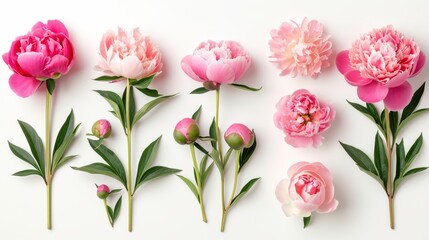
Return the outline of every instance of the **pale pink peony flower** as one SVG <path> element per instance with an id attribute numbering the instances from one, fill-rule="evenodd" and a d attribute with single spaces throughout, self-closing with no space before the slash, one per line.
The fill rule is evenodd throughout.
<path id="1" fill-rule="evenodd" d="M 282 209 L 287 217 L 291 216 L 308 217 L 315 211 L 319 213 L 328 213 L 333 211 L 338 207 L 338 202 L 334 197 L 334 189 L 332 176 L 327 168 L 320 162 L 311 163 L 305 162 L 298 162 L 290 167 L 287 174 L 288 178 L 280 181 L 277 186 L 275 191 L 277 199 L 282 205 Z"/>
<path id="2" fill-rule="evenodd" d="M 294 147 L 308 147 L 310 146 L 317 147 L 321 145 L 323 138 L 320 134 L 327 130 L 330 126 L 332 121 L 335 117 L 335 112 L 334 108 L 318 101 L 315 96 L 305 89 L 296 90 L 292 95 L 283 96 L 276 105 L 277 111 L 274 115 L 274 122 L 277 128 L 281 129 L 286 134 L 285 141 Z"/>
<path id="3" fill-rule="evenodd" d="M 328 59 L 332 52 L 331 48 L 332 44 L 328 36 L 323 35 L 323 27 L 321 23 L 316 20 L 309 20 L 305 17 L 300 25 L 293 21 L 292 23 L 286 22 L 282 23 L 279 29 L 272 30 L 270 34 L 272 38 L 269 42 L 270 49 L 272 54 L 270 57 L 272 62 L 276 64 L 281 71 L 280 75 L 283 76 L 290 74 L 295 78 L 299 73 L 303 76 L 309 76 L 315 79 L 320 74 L 322 69 L 330 66 Z"/>
<path id="4" fill-rule="evenodd" d="M 163 65 L 161 61 L 161 54 L 157 47 L 150 41 L 149 37 L 143 36 L 138 27 L 128 32 L 119 27 L 117 33 L 110 30 L 104 34 L 100 43 L 100 54 L 101 58 L 96 66 L 97 70 L 103 71 L 106 76 L 119 76 L 124 78 L 137 80 L 156 74 L 160 73 Z"/>
<path id="5" fill-rule="evenodd" d="M 238 123 L 234 123 L 227 129 L 224 135 L 224 138 L 228 145 L 232 148 L 236 150 L 238 150 L 251 147 L 254 142 L 255 137 L 253 131 L 252 131 L 246 126 L 242 124 Z"/>
<path id="6" fill-rule="evenodd" d="M 174 130 L 173 135 L 177 143 L 182 144 L 189 144 L 195 142 L 199 137 L 199 129 L 198 125 L 194 119 L 190 118 L 185 118 L 180 121 L 177 124 Z"/>
<path id="7" fill-rule="evenodd" d="M 365 102 L 370 103 L 374 103 L 383 100 L 385 105 L 388 109 L 396 111 L 402 109 L 410 102 L 412 95 L 412 86 L 407 82 L 408 78 L 417 75 L 421 70 L 425 62 L 425 55 L 414 41 L 395 30 L 391 25 L 380 29 L 375 29 L 371 32 L 364 35 L 354 43 L 351 49 L 340 52 L 337 56 L 336 64 L 338 69 L 344 76 L 347 82 L 352 85 L 358 87 L 357 92 L 360 99 Z"/>
<path id="8" fill-rule="evenodd" d="M 48 79 L 57 79 L 63 75 L 67 74 L 73 65 L 74 61 L 74 52 L 72 44 L 70 40 L 68 31 L 62 22 L 58 20 L 49 20 L 46 24 L 41 22 L 36 23 L 29 32 L 25 35 L 17 37 L 12 43 L 9 52 L 2 55 L 4 61 L 14 73 L 9 79 L 9 84 L 12 90 L 20 97 L 29 97 L 41 86 L 42 82 Z"/>
<path id="9" fill-rule="evenodd" d="M 247 70 L 251 64 L 251 60 L 249 56 L 241 47 L 237 42 L 231 41 L 224 41 L 216 42 L 210 40 L 206 42 L 203 42 L 197 47 L 192 55 L 188 55 L 183 58 L 181 63 L 182 69 L 188 76 L 197 81 L 204 83 L 207 88 L 211 87 L 215 88 L 222 84 L 231 84 L 238 80 Z"/>

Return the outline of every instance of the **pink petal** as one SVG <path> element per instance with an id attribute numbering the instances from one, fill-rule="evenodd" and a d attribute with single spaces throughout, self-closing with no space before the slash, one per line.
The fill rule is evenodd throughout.
<path id="1" fill-rule="evenodd" d="M 363 86 L 369 84 L 374 79 L 364 78 L 361 76 L 359 71 L 353 70 L 348 72 L 344 75 L 346 80 L 350 85 L 355 86 Z"/>
<path id="2" fill-rule="evenodd" d="M 399 74 L 386 83 L 385 86 L 390 88 L 399 86 L 403 84 L 408 78 L 409 76 L 409 72 L 406 71 L 400 74 Z"/>
<path id="3" fill-rule="evenodd" d="M 54 55 L 51 60 L 46 66 L 44 70 L 44 75 L 48 75 L 51 77 L 56 74 L 66 74 L 68 71 L 69 62 L 68 59 L 61 55 Z"/>
<path id="4" fill-rule="evenodd" d="M 207 75 L 208 79 L 214 82 L 216 82 L 220 84 L 226 84 L 233 83 L 235 78 L 235 76 L 233 68 L 228 64 L 224 63 L 221 61 L 216 61 L 212 63 L 207 67 Z"/>
<path id="5" fill-rule="evenodd" d="M 414 68 L 411 72 L 410 78 L 411 77 L 413 77 L 421 72 L 425 63 L 425 55 L 421 50 L 419 56 L 419 57 L 416 63 L 415 61 L 413 68 Z"/>
<path id="6" fill-rule="evenodd" d="M 207 81 L 201 78 L 196 74 L 191 66 L 192 64 L 192 55 L 187 55 L 189 56 L 184 57 L 181 62 L 181 66 L 183 71 L 190 77 L 195 80 L 200 82 L 204 82 Z"/>
<path id="7" fill-rule="evenodd" d="M 403 84 L 397 87 L 393 88 L 389 88 L 389 92 L 384 100 L 385 105 L 389 110 L 396 111 L 403 109 L 411 100 L 413 94 L 412 89 L 412 88 L 409 82 L 404 82 Z"/>
<path id="8" fill-rule="evenodd" d="M 358 96 L 361 100 L 367 103 L 373 103 L 378 102 L 384 99 L 387 95 L 390 89 L 384 86 L 380 83 L 376 81 L 374 81 L 369 84 L 363 86 L 359 86 L 357 90 Z"/>
<path id="9" fill-rule="evenodd" d="M 243 56 L 241 56 L 229 61 L 234 71 L 235 75 L 235 80 L 238 80 L 246 71 L 249 67 L 250 65 L 250 61 L 249 61 Z"/>
<path id="10" fill-rule="evenodd" d="M 318 213 L 328 213 L 334 211 L 337 207 L 339 203 L 336 199 L 332 199 L 332 201 L 326 203 L 321 206 L 319 206 L 319 208 L 317 210 Z"/>
<path id="11" fill-rule="evenodd" d="M 127 78 L 130 79 L 138 79 L 142 73 L 143 72 L 143 68 L 142 64 L 137 56 L 132 55 L 125 57 L 121 62 L 121 70 L 122 76 Z"/>
<path id="12" fill-rule="evenodd" d="M 57 20 L 48 20 L 47 24 L 47 28 L 53 32 L 58 33 L 62 33 L 68 37 L 69 35 L 68 31 L 65 26 L 61 21 Z"/>
<path id="13" fill-rule="evenodd" d="M 289 167 L 287 174 L 290 179 L 294 178 L 295 175 L 300 172 L 299 169 L 310 164 L 310 163 L 303 161 L 296 163 L 293 165 Z"/>
<path id="14" fill-rule="evenodd" d="M 12 74 L 10 78 L 9 79 L 9 84 L 11 89 L 19 96 L 25 98 L 30 96 L 37 90 L 41 83 L 42 82 L 32 77 L 27 77 L 20 75 L 16 74 Z"/>
<path id="15" fill-rule="evenodd" d="M 207 64 L 206 60 L 205 60 L 199 56 L 194 55 L 191 59 L 191 65 L 190 65 L 193 71 L 200 79 L 205 81 L 208 80 L 207 75 Z"/>
<path id="16" fill-rule="evenodd" d="M 45 56 L 41 53 L 35 52 L 27 52 L 20 54 L 17 59 L 17 61 L 20 67 L 29 75 L 35 77 L 49 77 L 51 76 L 46 76 L 43 71 L 47 60 Z"/>
<path id="17" fill-rule="evenodd" d="M 293 136 L 287 135 L 285 138 L 286 143 L 287 143 L 292 146 L 296 148 L 300 148 L 307 147 L 311 146 L 313 144 L 313 140 L 311 137 Z"/>
<path id="18" fill-rule="evenodd" d="M 8 65 L 9 65 L 9 53 L 4 53 L 2 56 L 3 61 Z"/>
<path id="19" fill-rule="evenodd" d="M 289 187 L 289 180 L 287 179 L 282 179 L 278 184 L 275 191 L 276 197 L 279 202 L 284 203 L 289 201 L 288 191 Z"/>
<path id="20" fill-rule="evenodd" d="M 343 74 L 343 75 L 348 72 L 353 70 L 350 65 L 349 53 L 348 49 L 337 54 L 336 61 L 336 65 L 339 72 Z"/>

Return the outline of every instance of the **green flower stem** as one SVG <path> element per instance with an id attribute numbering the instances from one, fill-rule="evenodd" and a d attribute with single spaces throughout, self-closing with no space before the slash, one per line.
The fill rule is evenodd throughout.
<path id="1" fill-rule="evenodd" d="M 103 201 L 106 212 L 109 222 L 112 228 L 113 226 L 113 221 L 109 213 L 107 202 L 106 198 L 104 199 L 103 200 Z"/>
<path id="2" fill-rule="evenodd" d="M 235 164 L 235 171 L 234 178 L 233 187 L 230 198 L 228 204 L 223 210 L 222 220 L 221 225 L 221 232 L 223 232 L 225 227 L 225 223 L 227 214 L 232 204 L 235 194 L 238 180 L 239 170 L 239 162 L 241 151 L 242 150 L 235 150 L 235 157 L 236 155 Z"/>
<path id="3" fill-rule="evenodd" d="M 392 175 L 391 173 L 392 169 L 391 164 L 392 166 L 392 150 L 390 122 L 389 110 L 385 107 L 385 111 L 386 133 L 386 144 L 387 156 L 388 166 L 387 187 L 387 192 L 388 198 L 389 210 L 390 228 L 394 230 L 394 212 L 393 197 L 394 191 L 393 193 L 392 179 Z"/>
<path id="4" fill-rule="evenodd" d="M 52 229 L 52 213 L 51 215 L 52 206 L 51 202 L 52 198 L 52 177 L 51 170 L 50 147 L 50 135 L 51 101 L 51 95 L 49 92 L 47 86 L 46 88 L 46 95 L 45 118 L 45 156 L 46 176 L 47 198 L 47 227 L 49 230 Z"/>
<path id="5" fill-rule="evenodd" d="M 126 125 L 127 146 L 128 166 L 128 177 L 127 181 L 128 199 L 128 231 L 132 233 L 132 219 L 133 221 L 132 214 L 132 196 L 132 188 L 131 184 L 132 180 L 131 157 L 131 128 L 129 110 L 130 112 L 130 82 L 131 81 L 127 80 L 126 93 Z"/>
<path id="6" fill-rule="evenodd" d="M 202 216 L 203 221 L 206 222 L 207 222 L 207 218 L 206 216 L 204 204 L 203 199 L 202 182 L 200 176 L 200 172 L 197 164 L 195 150 L 194 143 L 190 144 L 190 149 L 192 157 L 194 168 L 197 184 L 198 188 L 199 200 Z"/>

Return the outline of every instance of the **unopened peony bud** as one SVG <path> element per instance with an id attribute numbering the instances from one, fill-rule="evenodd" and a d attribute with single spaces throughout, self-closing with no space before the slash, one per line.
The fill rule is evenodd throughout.
<path id="1" fill-rule="evenodd" d="M 111 135 L 111 125 L 109 121 L 104 119 L 102 119 L 95 122 L 92 127 L 92 134 L 97 137 L 102 139 L 107 138 Z"/>
<path id="2" fill-rule="evenodd" d="M 176 141 L 176 142 L 183 145 L 184 144 L 189 144 L 194 142 L 198 139 L 199 135 L 199 128 L 196 122 L 191 118 L 183 118 L 176 126 L 173 134 Z"/>
<path id="3" fill-rule="evenodd" d="M 225 140 L 230 147 L 236 150 L 239 150 L 244 148 L 248 148 L 253 145 L 254 139 L 254 134 L 249 128 L 242 124 L 236 123 L 230 126 L 227 130 L 224 135 Z"/>
<path id="4" fill-rule="evenodd" d="M 106 199 L 110 193 L 110 190 L 108 186 L 104 184 L 103 184 L 99 186 L 98 185 L 97 192 L 97 196 L 101 199 Z"/>

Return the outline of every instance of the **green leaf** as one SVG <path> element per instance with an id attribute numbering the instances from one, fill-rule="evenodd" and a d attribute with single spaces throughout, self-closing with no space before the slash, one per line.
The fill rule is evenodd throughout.
<path id="1" fill-rule="evenodd" d="M 61 158 L 57 165 L 55 169 L 58 169 L 65 164 L 70 161 L 77 157 L 77 155 L 70 155 L 72 156 L 68 156 Z"/>
<path id="2" fill-rule="evenodd" d="M 201 114 L 202 109 L 202 105 L 200 105 L 200 107 L 193 113 L 192 118 L 193 120 L 198 121 Z"/>
<path id="3" fill-rule="evenodd" d="M 133 118 L 131 126 L 133 126 L 145 115 L 151 110 L 159 104 L 167 100 L 171 97 L 176 96 L 174 95 L 167 95 L 169 96 L 165 96 L 159 97 L 147 103 L 141 108 L 138 111 Z"/>
<path id="4" fill-rule="evenodd" d="M 377 133 L 375 138 L 374 155 L 374 161 L 378 174 L 383 183 L 384 188 L 387 189 L 387 185 L 388 167 L 388 162 L 387 158 L 386 151 L 383 139 L 381 137 L 377 131 Z"/>
<path id="5" fill-rule="evenodd" d="M 216 142 L 218 138 L 217 139 L 216 128 L 215 118 L 213 118 L 212 122 L 209 129 L 209 135 L 212 139 L 216 140 L 211 142 L 212 148 L 217 149 Z"/>
<path id="6" fill-rule="evenodd" d="M 406 177 L 411 175 L 414 174 L 421 172 L 429 168 L 429 167 L 420 167 L 412 169 L 405 173 L 403 177 Z"/>
<path id="7" fill-rule="evenodd" d="M 227 152 L 225 153 L 224 157 L 223 161 L 224 159 L 224 164 L 222 165 L 226 166 L 229 160 L 231 155 L 234 150 L 235 149 L 229 148 Z"/>
<path id="8" fill-rule="evenodd" d="M 425 113 L 429 111 L 429 108 L 423 108 L 425 109 L 420 109 L 416 111 L 409 115 L 406 119 L 402 120 L 401 121 L 397 130 L 396 131 L 396 135 L 398 135 L 401 130 L 407 123 L 423 113 Z"/>
<path id="9" fill-rule="evenodd" d="M 390 125 L 392 136 L 392 142 L 395 142 L 397 135 L 397 129 L 399 124 L 398 120 L 399 122 L 398 112 L 394 111 L 390 111 L 389 113 L 389 117 Z"/>
<path id="10" fill-rule="evenodd" d="M 9 147 L 14 155 L 20 159 L 28 163 L 33 166 L 36 170 L 40 170 L 40 166 L 38 164 L 30 154 L 25 150 L 9 142 L 8 141 Z M 44 177 L 43 175 L 42 177 Z"/>
<path id="11" fill-rule="evenodd" d="M 174 174 L 181 171 L 182 170 L 170 168 L 162 166 L 155 166 L 151 168 L 150 168 L 146 171 L 145 171 L 143 175 L 136 184 L 134 191 L 135 192 L 137 188 L 138 188 L 143 184 L 149 181 L 162 177 L 169 175 Z"/>
<path id="12" fill-rule="evenodd" d="M 377 170 L 376 169 L 373 163 L 369 157 L 362 151 L 361 150 L 349 145 L 339 142 L 347 153 L 358 166 L 360 168 L 364 170 L 372 173 L 376 176 L 378 176 Z"/>
<path id="13" fill-rule="evenodd" d="M 46 80 L 46 86 L 48 91 L 50 95 L 54 95 L 53 94 L 55 87 L 55 80 L 53 79 L 50 79 Z"/>
<path id="14" fill-rule="evenodd" d="M 129 108 L 129 118 L 131 122 L 134 118 L 136 109 L 136 105 L 134 95 L 134 91 L 132 87 L 130 87 Z M 126 106 L 126 87 L 125 89 L 122 96 L 122 100 L 123 106 Z M 125 117 L 126 115 L 126 108 L 125 110 Z M 132 130 L 132 125 L 131 128 Z M 125 120 L 126 122 L 126 119 Z"/>
<path id="15" fill-rule="evenodd" d="M 45 176 L 45 164 L 44 147 L 43 142 L 40 137 L 34 129 L 33 127 L 26 123 L 18 120 L 20 126 L 25 136 L 31 150 L 33 156 L 38 164 L 42 176 Z"/>
<path id="16" fill-rule="evenodd" d="M 398 144 L 396 144 L 396 168 L 395 181 L 401 177 L 402 177 L 401 174 L 405 165 L 405 152 L 404 143 L 402 139 L 401 142 Z"/>
<path id="17" fill-rule="evenodd" d="M 240 155 L 239 164 L 239 173 L 241 170 L 244 166 L 247 163 L 254 152 L 256 148 L 257 144 L 256 138 L 256 134 L 254 133 L 253 132 L 254 136 L 254 141 L 252 145 L 248 148 L 244 148 L 242 151 Z"/>
<path id="18" fill-rule="evenodd" d="M 109 195 L 112 194 L 114 194 L 119 192 L 123 189 L 114 189 L 110 191 Z"/>
<path id="19" fill-rule="evenodd" d="M 375 110 L 376 113 L 373 117 L 375 105 L 372 105 L 371 109 L 373 110 L 371 111 L 367 108 L 364 106 L 357 103 L 351 102 L 352 101 L 347 101 L 350 105 L 363 114 L 373 122 L 376 123 L 376 124 L 379 129 L 383 134 L 384 135 L 385 131 L 383 126 L 380 121 L 381 121 L 378 115 L 378 113 L 376 109 Z"/>
<path id="20" fill-rule="evenodd" d="M 126 187 L 127 184 L 126 175 L 124 167 L 122 163 L 115 153 L 108 148 L 102 144 L 101 144 L 96 140 L 88 139 L 90 145 L 93 150 L 109 165 L 120 180 Z"/>
<path id="21" fill-rule="evenodd" d="M 203 188 L 213 168 L 214 164 L 213 161 L 208 167 L 201 175 L 201 183 Z"/>
<path id="22" fill-rule="evenodd" d="M 303 217 L 303 228 L 305 228 L 310 224 L 311 220 L 311 215 L 307 217 Z"/>
<path id="23" fill-rule="evenodd" d="M 119 215 L 121 209 L 122 201 L 122 195 L 117 201 L 114 208 L 112 219 L 113 223 L 116 220 Z"/>
<path id="24" fill-rule="evenodd" d="M 152 164 L 154 160 L 155 152 L 156 154 L 162 136 L 161 136 L 147 146 L 142 153 L 139 162 L 136 177 L 136 185 L 137 187 L 137 182 L 141 179 L 143 175 L 146 171 Z"/>
<path id="25" fill-rule="evenodd" d="M 110 220 L 112 220 L 113 223 L 113 217 L 114 213 L 112 208 L 109 206 L 107 206 L 109 216 Z"/>
<path id="26" fill-rule="evenodd" d="M 410 116 L 411 116 L 414 111 L 417 107 L 419 103 L 424 92 L 425 87 L 425 83 L 424 83 L 418 88 L 420 89 L 416 90 L 409 104 L 403 109 L 401 118 L 400 123 L 401 123 Z"/>
<path id="27" fill-rule="evenodd" d="M 196 198 L 199 203 L 199 195 L 196 187 L 192 181 L 185 177 L 180 175 L 175 175 L 177 176 L 185 183 L 192 192 Z"/>
<path id="28" fill-rule="evenodd" d="M 230 85 L 240 89 L 242 90 L 253 91 L 258 91 L 262 89 L 262 87 L 257 88 L 253 88 L 246 85 L 233 83 L 231 84 Z"/>
<path id="29" fill-rule="evenodd" d="M 156 74 L 153 74 L 153 75 L 137 80 L 132 80 L 130 81 L 130 85 L 135 87 L 139 89 L 146 89 L 150 84 L 154 78 Z"/>
<path id="30" fill-rule="evenodd" d="M 421 133 L 419 137 L 418 137 L 410 148 L 408 152 L 405 157 L 405 165 L 403 169 L 402 176 L 406 170 L 407 170 L 414 160 L 420 151 L 423 143 L 423 137 Z"/>
<path id="31" fill-rule="evenodd" d="M 138 90 L 147 96 L 152 97 L 158 97 L 163 96 L 155 89 L 148 89 L 150 88 L 138 89 L 137 87 Z"/>
<path id="32" fill-rule="evenodd" d="M 96 78 L 93 80 L 100 81 L 107 81 L 109 82 L 122 78 L 121 76 L 101 76 Z"/>
<path id="33" fill-rule="evenodd" d="M 371 103 L 367 103 L 366 105 L 369 112 L 372 117 L 378 125 L 382 125 L 381 119 L 380 119 L 378 111 L 375 106 L 375 105 Z"/>
<path id="34" fill-rule="evenodd" d="M 73 111 L 72 109 L 70 113 L 68 116 L 60 129 L 60 131 L 58 132 L 54 146 L 53 153 L 55 153 L 62 144 L 67 137 L 71 135 L 74 129 L 74 116 Z"/>
<path id="35" fill-rule="evenodd" d="M 247 194 L 254 185 L 260 178 L 253 178 L 246 184 L 245 185 L 240 191 L 238 195 L 234 197 L 231 203 L 231 206 L 235 205 L 239 200 Z"/>
<path id="36" fill-rule="evenodd" d="M 72 169 L 85 172 L 92 174 L 98 174 L 108 176 L 113 178 L 117 180 L 122 183 L 125 187 L 127 189 L 126 181 L 125 181 L 119 176 L 118 175 L 112 167 L 106 164 L 102 163 L 93 163 L 88 165 L 80 167 L 72 167 Z"/>
<path id="37" fill-rule="evenodd" d="M 210 155 L 208 151 L 206 149 L 196 142 L 194 142 L 194 146 L 203 153 L 207 155 Z"/>
<path id="38" fill-rule="evenodd" d="M 224 167 L 221 161 L 220 162 L 219 152 L 215 149 L 213 149 L 210 155 L 219 171 L 222 177 L 224 174 Z"/>
<path id="39" fill-rule="evenodd" d="M 201 87 L 199 88 L 194 89 L 191 93 L 190 91 L 190 94 L 201 94 L 211 91 L 203 87 Z"/>
<path id="40" fill-rule="evenodd" d="M 120 121 L 125 131 L 126 124 L 125 123 L 125 107 L 120 96 L 117 94 L 113 92 L 110 91 L 94 90 L 99 94 L 109 103 L 113 110 L 114 114 Z"/>
<path id="41" fill-rule="evenodd" d="M 40 171 L 32 169 L 26 169 L 28 170 L 24 170 L 14 173 L 13 176 L 20 176 L 20 177 L 32 175 L 37 175 L 41 177 L 45 180 L 45 179 L 40 172 Z"/>

